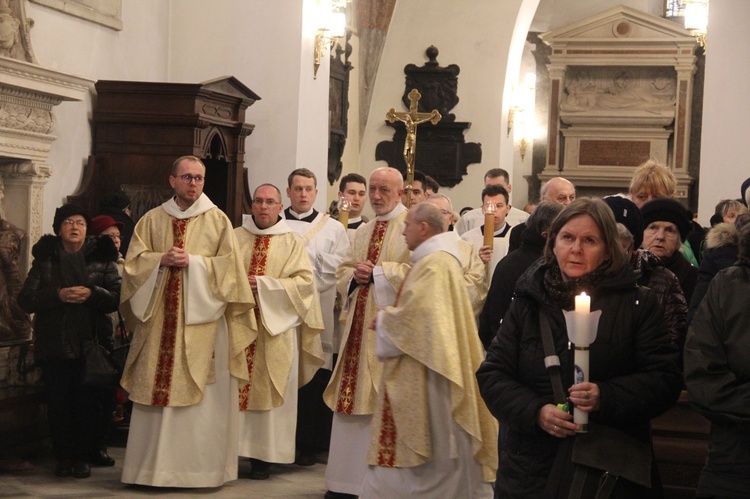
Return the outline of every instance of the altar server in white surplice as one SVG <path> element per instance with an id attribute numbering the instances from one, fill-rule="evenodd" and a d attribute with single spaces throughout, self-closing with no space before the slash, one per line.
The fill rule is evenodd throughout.
<path id="1" fill-rule="evenodd" d="M 206 170 L 199 158 L 187 156 L 174 161 L 169 179 L 176 196 L 145 214 L 137 224 L 124 265 L 121 309 L 134 331 L 132 345 L 121 382 L 134 404 L 122 476 L 122 482 L 165 487 L 216 487 L 237 478 L 237 379 L 246 379 L 245 348 L 250 344 L 253 297 L 243 269 L 233 228 L 228 218 L 203 193 Z"/>
<path id="2" fill-rule="evenodd" d="M 508 203 L 509 194 L 502 186 L 492 185 L 485 188 L 482 193 L 483 206 L 491 203 L 495 205 L 493 247 L 485 246 L 484 241 L 485 224 L 464 233 L 461 238 L 473 245 L 478 255 L 487 266 L 487 279 L 491 280 L 496 265 L 508 252 L 510 225 L 506 220 L 510 207 Z"/>
<path id="3" fill-rule="evenodd" d="M 300 390 L 297 425 L 297 439 L 298 455 L 295 463 L 303 466 L 316 464 L 316 452 L 328 451 L 332 421 L 332 412 L 323 401 L 323 393 L 329 381 L 333 367 L 333 356 L 338 350 L 341 338 L 334 335 L 341 332 L 334 324 L 334 310 L 336 298 L 336 270 L 347 254 L 350 246 L 347 232 L 343 225 L 328 214 L 320 213 L 313 208 L 318 193 L 317 180 L 313 172 L 304 168 L 293 170 L 288 177 L 288 187 L 286 193 L 292 205 L 283 211 L 287 223 L 292 230 L 299 234 L 310 258 L 325 328 L 321 335 L 321 339 L 325 358 L 323 369 L 319 370 L 312 381 Z"/>
<path id="4" fill-rule="evenodd" d="M 364 499 L 385 498 L 431 499 L 435 497 L 476 499 L 492 497 L 492 488 L 497 462 L 497 424 L 481 399 L 475 373 L 485 355 L 477 333 L 476 322 L 463 277 L 458 239 L 443 230 L 443 221 L 439 208 L 429 203 L 421 203 L 412 207 L 408 214 L 403 233 L 411 253 L 410 260 L 413 265 L 402 286 L 395 304 L 381 309 L 376 316 L 376 355 L 384 365 L 372 427 L 368 459 L 369 465 L 360 497 Z"/>
<path id="5" fill-rule="evenodd" d="M 240 410 L 239 455 L 252 458 L 251 479 L 265 479 L 269 477 L 269 463 L 292 463 L 295 459 L 295 436 L 298 389 L 309 382 L 324 363 L 320 335 L 323 326 L 319 301 L 310 261 L 301 239 L 280 216 L 282 205 L 280 191 L 270 183 L 258 187 L 253 195 L 252 216 L 244 216 L 242 227 L 235 229 L 243 261 L 245 272 L 258 304 L 255 314 L 256 328 L 246 353 L 246 370 L 250 382 L 240 387 Z"/>
<path id="6" fill-rule="evenodd" d="M 344 300 L 341 318 L 345 323 L 339 356 L 330 382 L 324 394 L 325 401 L 334 412 L 332 432 L 326 477 L 326 485 L 331 493 L 359 494 L 367 465 L 366 458 L 372 415 L 375 405 L 382 367 L 375 357 L 375 337 L 370 325 L 377 308 L 392 304 L 408 270 L 408 249 L 401 234 L 407 209 L 399 202 L 404 188 L 400 171 L 387 167 L 375 169 L 369 178 L 369 201 L 377 218 L 359 227 L 349 253 L 337 272 L 337 287 Z"/>

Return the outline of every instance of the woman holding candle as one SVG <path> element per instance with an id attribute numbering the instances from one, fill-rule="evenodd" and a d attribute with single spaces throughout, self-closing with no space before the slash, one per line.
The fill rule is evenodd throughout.
<path id="1" fill-rule="evenodd" d="M 573 415 L 557 407 L 554 401 L 551 378 L 546 369 L 541 329 L 541 316 L 549 323 L 556 353 L 559 358 L 562 381 L 570 401 L 577 409 L 589 413 L 589 423 L 608 425 L 650 445 L 649 420 L 673 406 L 681 387 L 676 351 L 669 346 L 658 305 L 651 291 L 636 286 L 636 277 L 618 240 L 616 225 L 612 212 L 602 200 L 584 199 L 575 200 L 561 212 L 550 228 L 544 259 L 538 261 L 517 281 L 516 296 L 477 375 L 484 399 L 491 411 L 509 429 L 506 444 L 502 449 L 495 491 L 496 497 L 566 497 L 574 469 L 571 460 L 573 438 L 581 428 L 573 422 Z M 563 310 L 573 310 L 575 297 L 583 292 L 590 296 L 590 311 L 601 311 L 595 340 L 590 346 L 589 381 L 575 383 L 573 362 Z M 634 484 L 621 480 L 616 484 L 614 497 L 658 497 L 661 493 L 655 466 L 652 466 L 652 490 L 633 490 Z M 586 482 L 584 497 L 594 496 L 598 484 Z"/>

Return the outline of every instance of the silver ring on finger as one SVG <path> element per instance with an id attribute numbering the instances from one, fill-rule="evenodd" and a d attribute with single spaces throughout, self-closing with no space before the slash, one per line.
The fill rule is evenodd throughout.
<path id="1" fill-rule="evenodd" d="M 553 426 L 553 431 L 556 431 L 560 428 L 556 425 Z"/>

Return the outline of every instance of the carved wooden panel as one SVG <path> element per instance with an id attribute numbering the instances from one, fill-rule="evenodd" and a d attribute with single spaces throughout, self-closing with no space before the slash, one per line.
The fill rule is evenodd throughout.
<path id="1" fill-rule="evenodd" d="M 236 226 L 240 224 L 242 213 L 250 213 L 250 200 L 245 163 L 245 138 L 252 133 L 255 126 L 245 123 L 245 109 L 261 98 L 234 77 L 225 77 L 207 82 L 192 84 L 152 82 L 100 81 L 96 83 L 97 100 L 94 116 L 94 137 L 93 152 L 86 171 L 82 189 L 69 199 L 96 213 L 100 196 L 110 192 L 122 190 L 136 197 L 137 208 L 136 217 L 160 203 L 169 192 L 168 176 L 173 160 L 184 155 L 193 155 L 202 159 L 207 169 L 204 192 L 223 210 Z"/>

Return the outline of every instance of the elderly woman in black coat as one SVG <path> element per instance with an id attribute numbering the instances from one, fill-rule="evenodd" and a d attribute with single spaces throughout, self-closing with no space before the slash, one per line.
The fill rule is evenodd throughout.
<path id="1" fill-rule="evenodd" d="M 109 236 L 87 237 L 88 217 L 82 208 L 68 204 L 56 209 L 53 226 L 55 235 L 43 235 L 32 249 L 34 261 L 18 298 L 19 305 L 29 313 L 34 313 L 35 354 L 37 362 L 41 365 L 48 406 L 48 416 L 55 456 L 58 462 L 55 471 L 56 476 L 71 476 L 84 479 L 90 475 L 89 461 L 96 444 L 92 441 L 100 431 L 98 427 L 101 421 L 101 387 L 82 386 L 84 362 L 82 351 L 83 343 L 96 337 L 103 346 L 112 348 L 112 327 L 107 314 L 118 309 L 120 294 L 120 278 L 115 263 L 119 253 Z"/>
<path id="2" fill-rule="evenodd" d="M 567 497 L 575 467 L 572 463 L 572 449 L 579 427 L 569 412 L 557 406 L 554 399 L 552 379 L 546 369 L 540 318 L 542 310 L 550 325 L 553 347 L 560 361 L 562 384 L 570 403 L 589 414 L 591 436 L 595 438 L 597 424 L 613 427 L 650 447 L 649 421 L 672 406 L 680 393 L 681 379 L 677 364 L 677 351 L 669 346 L 659 307 L 652 291 L 636 286 L 636 277 L 617 238 L 616 224 L 612 212 L 603 201 L 583 198 L 571 203 L 554 221 L 549 233 L 544 259 L 532 265 L 517 283 L 516 296 L 477 374 L 482 395 L 490 410 L 508 429 L 508 437 L 501 454 L 495 492 L 497 498 Z M 575 383 L 574 378 L 573 354 L 569 346 L 563 310 L 573 310 L 575 296 L 583 291 L 591 296 L 591 310 L 601 310 L 596 340 L 590 346 L 590 381 Z M 644 489 L 622 479 L 616 484 L 613 497 L 656 497 L 660 495 L 658 475 L 652 463 L 652 489 Z M 596 496 L 598 477 L 593 476 L 584 484 L 583 497 Z"/>

